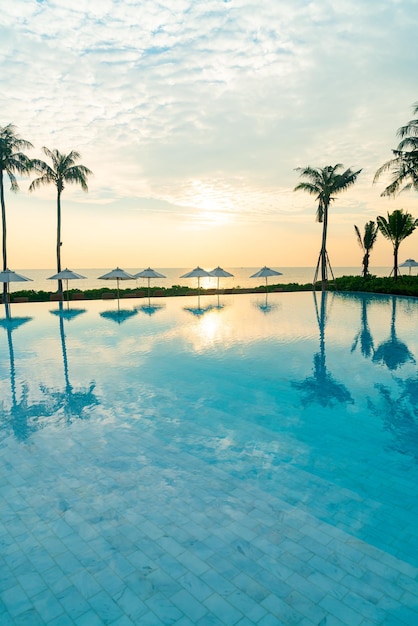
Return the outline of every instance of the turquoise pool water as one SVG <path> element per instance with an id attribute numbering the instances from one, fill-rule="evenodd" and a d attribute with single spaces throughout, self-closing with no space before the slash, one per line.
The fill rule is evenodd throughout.
<path id="1" fill-rule="evenodd" d="M 416 299 L 355 295 L 295 293 L 212 297 L 157 299 L 146 304 L 140 299 L 115 301 L 57 304 L 13 304 L 9 319 L 2 308 L 0 325 L 0 624 L 152 625 L 207 626 L 373 624 L 418 624 L 418 376 L 418 305 Z"/>

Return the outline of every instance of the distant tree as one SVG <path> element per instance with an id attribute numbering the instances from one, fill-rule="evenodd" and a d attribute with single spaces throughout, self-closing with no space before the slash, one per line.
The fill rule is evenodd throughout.
<path id="1" fill-rule="evenodd" d="M 355 172 L 350 169 L 340 172 L 343 167 L 340 163 L 333 166 L 327 166 L 323 168 L 313 168 L 309 166 L 304 168 L 295 168 L 306 181 L 300 183 L 295 187 L 294 191 L 302 190 L 317 197 L 318 205 L 316 217 L 317 221 L 323 223 L 322 238 L 322 243 L 317 268 L 321 267 L 321 276 L 322 290 L 326 289 L 327 279 L 327 269 L 329 262 L 326 247 L 328 220 L 328 210 L 330 205 L 335 199 L 336 194 L 346 190 L 349 187 L 354 184 L 361 170 Z"/>
<path id="2" fill-rule="evenodd" d="M 406 238 L 411 235 L 418 225 L 418 219 L 413 218 L 411 214 L 400 209 L 399 209 L 387 214 L 387 219 L 382 216 L 377 216 L 377 221 L 378 227 L 384 237 L 392 242 L 393 248 L 394 262 L 393 267 L 394 281 L 396 281 L 398 276 L 398 252 L 401 242 Z"/>
<path id="3" fill-rule="evenodd" d="M 26 174 L 30 172 L 31 160 L 21 150 L 33 148 L 30 142 L 20 138 L 16 132 L 16 126 L 9 124 L 0 128 L 0 196 L 2 220 L 2 249 L 3 271 L 7 269 L 7 237 L 6 214 L 4 191 L 4 173 L 6 173 L 9 179 L 11 184 L 10 190 L 16 193 L 19 189 L 15 174 Z M 7 284 L 3 283 L 3 295 L 5 296 L 7 292 Z"/>
<path id="4" fill-rule="evenodd" d="M 396 149 L 392 150 L 394 157 L 382 165 L 377 171 L 374 178 L 375 183 L 385 171 L 392 171 L 392 181 L 384 190 L 381 195 L 384 196 L 394 196 L 403 191 L 413 189 L 418 192 L 418 119 L 413 119 L 404 126 L 398 129 L 397 134 L 401 140 Z M 418 114 L 418 103 L 415 103 L 413 110 L 413 114 Z"/>
<path id="5" fill-rule="evenodd" d="M 88 192 L 87 177 L 93 173 L 85 165 L 76 165 L 76 161 L 82 156 L 74 150 L 67 154 L 63 154 L 56 150 L 51 150 L 43 146 L 43 151 L 47 157 L 51 160 L 52 166 L 41 160 L 37 159 L 32 160 L 32 166 L 35 171 L 41 175 L 32 182 L 28 190 L 33 191 L 42 186 L 52 184 L 56 186 L 57 192 L 57 242 L 56 247 L 57 273 L 61 272 L 61 195 L 64 189 L 64 183 L 79 184 L 84 191 Z M 62 293 L 62 280 L 58 281 L 58 291 Z"/>
<path id="6" fill-rule="evenodd" d="M 363 269 L 362 274 L 365 279 L 369 274 L 369 265 L 370 253 L 375 243 L 379 230 L 378 225 L 374 221 L 370 221 L 365 224 L 364 229 L 363 235 L 361 235 L 359 228 L 355 225 L 354 227 L 358 242 L 364 254 L 362 261 Z"/>

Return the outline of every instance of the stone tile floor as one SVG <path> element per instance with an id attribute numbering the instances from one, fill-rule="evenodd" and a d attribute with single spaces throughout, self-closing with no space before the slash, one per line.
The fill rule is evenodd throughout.
<path id="1" fill-rule="evenodd" d="M 64 626 L 126 625 L 229 626 L 320 626 L 360 625 L 415 626 L 418 622 L 418 577 L 413 520 L 417 510 L 404 513 L 394 500 L 391 514 L 377 491 L 367 499 L 309 471 L 285 464 L 276 466 L 268 480 L 259 458 L 244 476 L 232 462 L 232 454 L 242 455 L 242 450 L 233 452 L 223 463 L 210 461 L 208 451 L 185 446 L 177 437 L 162 439 L 146 422 L 139 430 L 127 422 L 118 426 L 105 416 L 102 423 L 80 422 L 67 429 L 42 429 L 25 445 L 11 438 L 3 441 L 0 500 L 0 624 Z M 405 473 L 405 488 L 413 489 Z M 408 532 L 413 547 L 408 555 Z"/>

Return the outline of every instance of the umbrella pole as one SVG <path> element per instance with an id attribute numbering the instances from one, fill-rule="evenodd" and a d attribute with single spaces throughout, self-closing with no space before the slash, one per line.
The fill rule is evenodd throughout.
<path id="1" fill-rule="evenodd" d="M 267 276 L 265 277 L 266 283 L 266 295 L 268 290 L 267 285 Z"/>
<path id="2" fill-rule="evenodd" d="M 148 277 L 148 300 L 150 300 L 150 277 Z"/>

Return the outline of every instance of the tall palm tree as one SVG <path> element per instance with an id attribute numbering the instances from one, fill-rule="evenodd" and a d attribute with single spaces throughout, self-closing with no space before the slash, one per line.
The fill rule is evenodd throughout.
<path id="1" fill-rule="evenodd" d="M 393 246 L 394 262 L 393 271 L 394 275 L 394 279 L 396 282 L 398 275 L 398 252 L 401 242 L 407 237 L 411 235 L 418 225 L 418 219 L 413 218 L 411 214 L 400 209 L 399 209 L 387 214 L 387 219 L 382 216 L 378 216 L 377 219 L 378 228 L 386 239 L 390 240 Z"/>
<path id="2" fill-rule="evenodd" d="M 310 194 L 315 196 L 318 201 L 318 207 L 316 217 L 317 221 L 323 223 L 322 238 L 322 243 L 315 276 L 315 282 L 317 276 L 319 265 L 321 268 L 321 276 L 322 290 L 325 290 L 327 282 L 328 274 L 327 270 L 329 263 L 326 247 L 328 220 L 328 210 L 330 205 L 335 199 L 335 195 L 345 190 L 353 184 L 354 184 L 361 170 L 355 172 L 350 169 L 340 172 L 343 167 L 342 163 L 331 166 L 327 166 L 323 168 L 313 168 L 309 166 L 304 168 L 296 168 L 296 171 L 300 172 L 300 176 L 308 180 L 298 184 L 293 191 L 303 190 Z"/>
<path id="3" fill-rule="evenodd" d="M 362 262 L 363 266 L 363 277 L 366 278 L 369 274 L 369 265 L 370 253 L 375 243 L 379 230 L 378 225 L 374 221 L 370 221 L 365 224 L 364 229 L 364 233 L 362 236 L 359 229 L 356 225 L 354 227 L 358 242 L 364 254 Z"/>
<path id="4" fill-rule="evenodd" d="M 10 191 L 17 192 L 19 189 L 15 174 L 22 174 L 29 173 L 31 161 L 22 151 L 33 147 L 30 142 L 20 138 L 16 133 L 15 125 L 9 124 L 0 128 L 0 195 L 2 222 L 2 251 L 3 271 L 7 269 L 7 244 L 6 239 L 7 235 L 5 202 L 4 193 L 4 185 L 3 174 L 6 173 L 11 183 Z M 7 293 L 7 284 L 3 283 L 3 296 L 6 297 Z"/>
<path id="5" fill-rule="evenodd" d="M 67 154 L 63 154 L 56 150 L 51 150 L 43 146 L 43 151 L 47 157 L 51 160 L 52 166 L 39 159 L 32 160 L 32 166 L 35 171 L 40 174 L 40 177 L 33 180 L 28 191 L 32 191 L 44 185 L 55 184 L 57 191 L 57 242 L 56 247 L 57 269 L 58 274 L 61 270 L 61 195 L 64 189 L 64 184 L 67 183 L 80 185 L 83 191 L 88 192 L 87 177 L 93 173 L 84 165 L 77 165 L 76 162 L 81 156 L 78 152 L 72 151 Z M 58 291 L 62 294 L 62 281 L 58 280 Z"/>
<path id="6" fill-rule="evenodd" d="M 394 196 L 403 191 L 413 189 L 418 192 L 418 119 L 414 119 L 409 121 L 406 125 L 398 129 L 397 134 L 401 140 L 396 149 L 392 150 L 394 157 L 382 165 L 377 171 L 374 178 L 375 183 L 385 171 L 392 171 L 392 181 L 384 190 L 381 195 L 384 196 Z M 413 113 L 418 115 L 418 102 L 414 106 Z"/>

